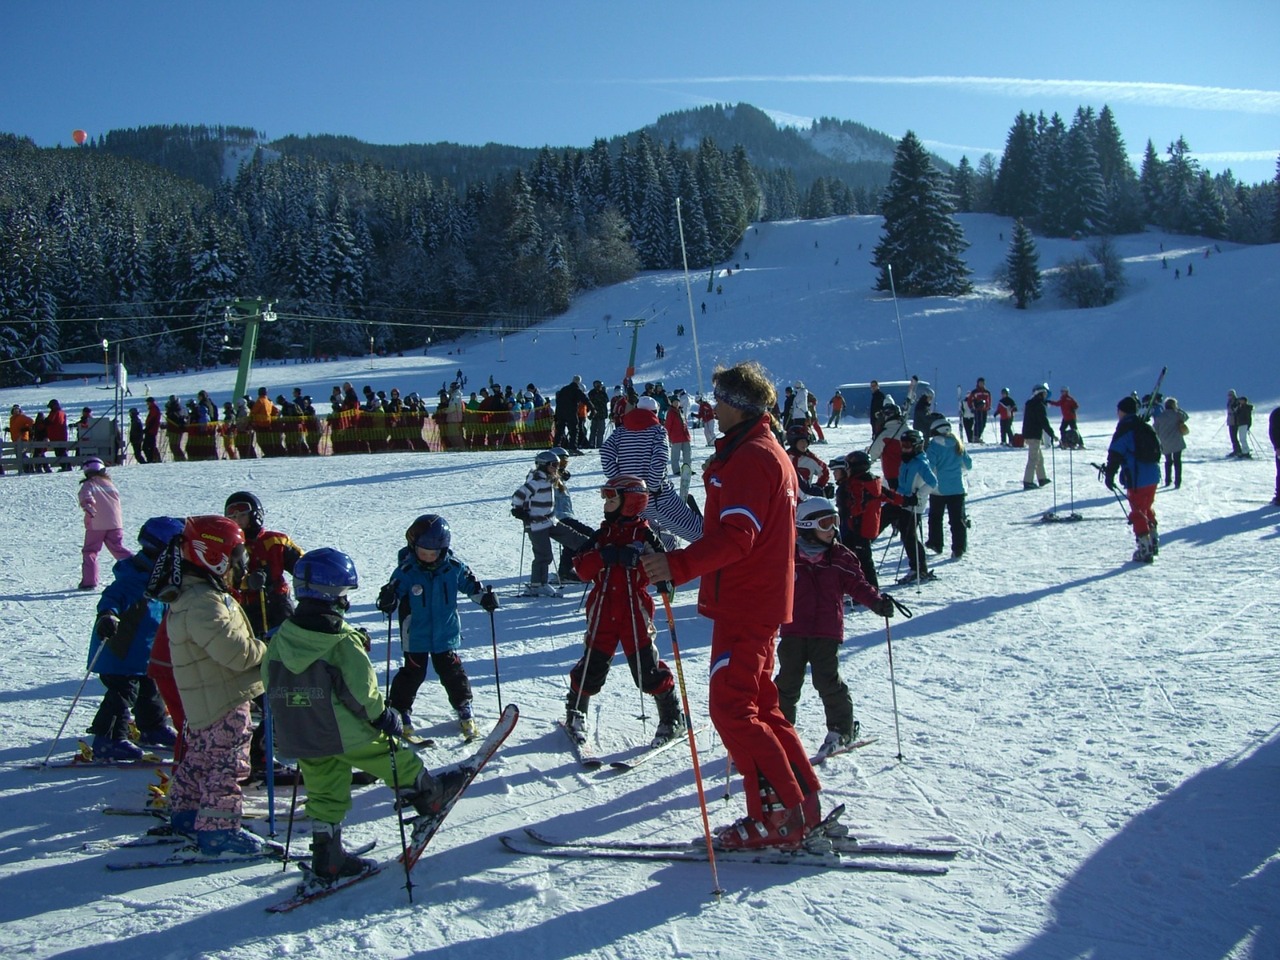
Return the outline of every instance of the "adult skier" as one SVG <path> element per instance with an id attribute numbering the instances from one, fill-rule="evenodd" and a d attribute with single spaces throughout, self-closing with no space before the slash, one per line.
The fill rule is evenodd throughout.
<path id="1" fill-rule="evenodd" d="M 724 433 L 704 471 L 706 521 L 702 538 L 684 549 L 640 558 L 650 580 L 684 583 L 701 576 L 697 609 L 712 621 L 709 714 L 745 783 L 747 815 L 719 834 L 719 844 L 727 849 L 799 845 L 807 831 L 820 822 L 819 783 L 803 743 L 781 710 L 774 681 L 775 641 L 779 625 L 793 618 L 796 481 L 794 470 L 770 432 L 768 410 L 777 402 L 770 376 L 753 360 L 713 374 L 717 418 Z"/>
<path id="2" fill-rule="evenodd" d="M 1048 384 L 1040 383 L 1033 388 L 1032 396 L 1026 401 L 1022 425 L 1023 438 L 1028 451 L 1023 480 L 1023 489 L 1034 489 L 1038 486 L 1044 486 L 1051 482 L 1046 473 L 1041 449 L 1044 437 L 1048 437 L 1050 442 L 1054 442 L 1056 438 L 1049 423 L 1046 404 L 1049 391 Z"/>

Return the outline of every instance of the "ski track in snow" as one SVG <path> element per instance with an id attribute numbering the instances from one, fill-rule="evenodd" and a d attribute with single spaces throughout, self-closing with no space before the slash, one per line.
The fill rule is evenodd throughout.
<path id="1" fill-rule="evenodd" d="M 1157 244 L 1197 257 L 1204 244 L 1157 234 L 1116 240 L 1133 274 L 1131 295 L 1109 310 L 1065 313 L 1042 303 L 1019 315 L 984 296 L 900 303 L 907 345 L 949 410 L 954 381 L 1009 385 L 1020 406 L 1031 381 L 1069 382 L 1082 404 L 1084 452 L 1045 451 L 1053 486 L 1022 492 L 1023 451 L 973 445 L 970 548 L 962 560 L 929 557 L 940 577 L 926 587 L 886 587 L 916 613 L 890 620 L 903 762 L 899 763 L 883 621 L 864 610 L 848 613 L 840 663 L 870 746 L 820 767 L 826 803 L 844 802 L 855 835 L 956 844 L 962 851 L 944 877 L 908 877 L 721 862 L 722 902 L 713 902 L 708 864 L 561 860 L 507 854 L 495 838 L 531 825 L 555 836 L 684 839 L 703 834 L 688 751 L 673 750 L 631 774 L 580 769 L 556 725 L 585 628 L 577 585 L 556 601 L 512 601 L 532 558 L 506 505 L 531 463 L 525 451 L 126 466 L 114 471 L 130 531 L 153 512 L 214 513 L 233 489 L 261 491 L 271 525 L 308 547 L 335 545 L 351 554 L 361 574 L 351 619 L 370 630 L 380 682 L 387 664 L 387 621 L 371 607 L 414 515 L 436 511 L 449 517 L 456 550 L 502 598 L 496 622 L 502 700 L 521 704 L 522 722 L 449 819 L 413 875 L 413 907 L 394 861 L 375 879 L 283 917 L 263 912 L 298 881 L 275 865 L 108 874 L 108 859 L 137 859 L 138 850 L 84 851 L 81 844 L 146 829 L 150 821 L 100 816 L 103 805 L 140 806 L 152 772 L 115 770 L 29 772 L 16 767 L 43 757 L 84 676 L 84 654 L 98 594 L 77 592 L 81 530 L 74 474 L 0 480 L 13 507 L 0 548 L 0 805 L 0 955 L 30 957 L 336 958 L 351 955 L 543 960 L 573 957 L 869 958 L 1171 960 L 1207 957 L 1259 960 L 1280 956 L 1280 818 L 1274 814 L 1280 739 L 1275 710 L 1279 511 L 1270 507 L 1272 460 L 1227 461 L 1219 400 L 1227 388 L 1273 390 L 1277 247 L 1225 249 L 1175 288 L 1151 253 Z M 897 369 L 900 348 L 890 300 L 872 292 L 864 255 L 830 266 L 837 240 L 875 245 L 879 222 L 861 216 L 816 224 L 768 224 L 749 231 L 750 269 L 736 270 L 698 318 L 703 368 L 757 354 L 782 382 L 802 375 L 824 406 L 832 386 Z M 669 352 L 665 363 L 640 358 L 637 378 L 696 388 L 690 341 L 664 331 L 688 320 L 683 277 L 659 274 L 581 296 L 570 315 L 504 344 L 470 343 L 460 355 L 256 368 L 253 381 L 299 383 L 320 398 L 342 380 L 431 391 L 462 365 L 477 388 L 487 373 L 553 390 L 578 372 L 588 379 L 625 366 L 626 345 L 613 329 L 560 351 L 562 331 L 644 313 Z M 1128 563 L 1134 544 L 1122 510 L 1088 464 L 1104 457 L 1115 397 L 1149 385 L 1168 362 L 1168 388 L 1193 412 L 1182 489 L 1158 492 L 1162 555 L 1150 566 Z M 619 656 L 588 718 L 602 758 L 650 738 L 654 719 L 636 720 L 641 701 Z M 679 589 L 674 610 L 692 713 L 704 718 L 710 626 L 696 614 L 694 587 Z M 464 657 L 482 720 L 498 714 L 489 617 L 463 600 Z M 393 860 L 400 840 L 387 789 L 357 792 L 346 835 Z M 710 730 L 697 741 L 712 826 L 742 815 L 742 782 L 727 784 L 724 746 Z M 414 718 L 439 744 L 425 756 L 434 767 L 466 755 L 438 681 L 430 674 L 418 695 Z M 579 518 L 598 522 L 600 465 L 591 452 L 573 459 L 570 487 Z M 964 218 L 978 272 L 1003 259 L 1007 220 Z M 225 392 L 226 371 L 152 381 L 152 393 Z M 1244 350 L 1225 351 L 1200 320 L 1229 300 Z M 102 689 L 91 679 L 54 756 L 64 757 L 88 724 Z M 866 422 L 850 417 L 815 452 L 826 458 L 868 442 Z M 811 748 L 824 734 L 822 704 L 806 682 L 797 727 Z M 810 330 L 849 309 L 854 331 L 817 352 Z M 104 403 L 95 385 L 57 384 L 65 408 Z M 901 550 L 876 542 L 881 583 L 893 584 Z M 32 411 L 47 402 L 46 388 L 3 391 Z M 1042 265 L 1076 250 L 1068 241 L 1043 241 Z M 1048 510 L 1081 512 L 1090 522 L 1037 523 Z M 657 648 L 670 663 L 670 631 L 659 612 Z M 1255 441 L 1271 405 L 1256 399 Z"/>

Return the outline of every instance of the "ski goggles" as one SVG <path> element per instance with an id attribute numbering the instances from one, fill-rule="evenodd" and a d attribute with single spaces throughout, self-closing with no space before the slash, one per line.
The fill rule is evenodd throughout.
<path id="1" fill-rule="evenodd" d="M 833 514 L 827 514 L 817 517 L 803 520 L 797 523 L 797 527 L 801 529 L 811 529 L 832 530 L 836 528 L 839 522 L 838 516 Z"/>

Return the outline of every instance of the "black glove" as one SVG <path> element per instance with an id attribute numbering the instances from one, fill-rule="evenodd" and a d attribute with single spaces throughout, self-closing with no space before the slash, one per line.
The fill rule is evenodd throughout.
<path id="1" fill-rule="evenodd" d="M 895 611 L 895 607 L 893 599 L 889 594 L 882 593 L 880 597 L 870 608 L 879 616 L 887 618 L 894 616 Z"/>
<path id="2" fill-rule="evenodd" d="M 640 552 L 636 547 L 627 545 L 617 547 L 617 564 L 628 569 L 633 569 L 639 564 Z"/>
<path id="3" fill-rule="evenodd" d="M 834 483 L 827 483 L 823 489 L 823 496 L 828 499 L 834 499 L 836 492 L 836 488 Z"/>
<path id="4" fill-rule="evenodd" d="M 479 603 L 483 610 L 490 612 L 495 611 L 499 606 L 499 602 L 491 587 L 487 587 L 484 591 L 479 599 Z"/>
<path id="5" fill-rule="evenodd" d="M 403 723 L 402 718 L 398 710 L 388 706 L 379 716 L 371 722 L 374 727 L 392 739 L 397 739 L 403 737 Z"/>
<path id="6" fill-rule="evenodd" d="M 612 545 L 608 545 L 598 548 L 602 563 L 606 566 L 616 566 L 619 562 L 619 548 Z"/>
<path id="7" fill-rule="evenodd" d="M 1115 474 L 1111 472 L 1107 472 L 1104 476 L 1104 483 L 1107 489 L 1113 491 L 1115 490 Z"/>
<path id="8" fill-rule="evenodd" d="M 377 607 L 381 612 L 389 614 L 395 610 L 399 600 L 396 586 L 394 582 L 389 582 L 381 588 L 377 601 Z"/>
<path id="9" fill-rule="evenodd" d="M 362 644 L 366 653 L 370 653 L 372 646 L 372 638 L 368 630 L 362 627 L 357 627 L 356 630 L 360 635 Z"/>
<path id="10" fill-rule="evenodd" d="M 242 584 L 242 590 L 262 592 L 267 586 L 267 573 L 265 569 L 258 569 L 249 574 L 244 580 Z"/>
<path id="11" fill-rule="evenodd" d="M 119 621 L 113 614 L 104 614 L 99 617 L 96 623 L 99 639 L 105 643 L 109 643 L 116 635 L 118 631 Z"/>
<path id="12" fill-rule="evenodd" d="M 915 507 L 918 503 L 918 499 L 917 495 L 913 494 L 908 496 L 903 497 L 902 505 L 906 507 Z"/>
<path id="13" fill-rule="evenodd" d="M 571 475 L 568 469 L 561 469 L 558 474 L 559 478 L 563 481 L 567 481 L 570 479 Z"/>
<path id="14" fill-rule="evenodd" d="M 515 507 L 511 509 L 511 516 L 525 523 L 529 523 L 530 517 L 528 508 L 524 507 Z"/>

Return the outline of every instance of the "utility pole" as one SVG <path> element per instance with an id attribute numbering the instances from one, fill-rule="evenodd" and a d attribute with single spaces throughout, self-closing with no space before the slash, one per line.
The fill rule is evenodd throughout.
<path id="1" fill-rule="evenodd" d="M 244 396 L 255 355 L 260 323 L 265 322 L 274 322 L 277 318 L 269 302 L 263 310 L 262 298 L 239 298 L 225 307 L 225 319 L 230 323 L 243 323 L 245 328 L 240 361 L 233 398 L 233 403 Z"/>
<path id="2" fill-rule="evenodd" d="M 631 326 L 633 330 L 628 363 L 625 379 L 629 381 L 634 377 L 635 371 L 635 362 L 639 329 L 646 323 L 645 319 L 641 318 L 637 318 L 624 321 L 624 325 Z"/>

